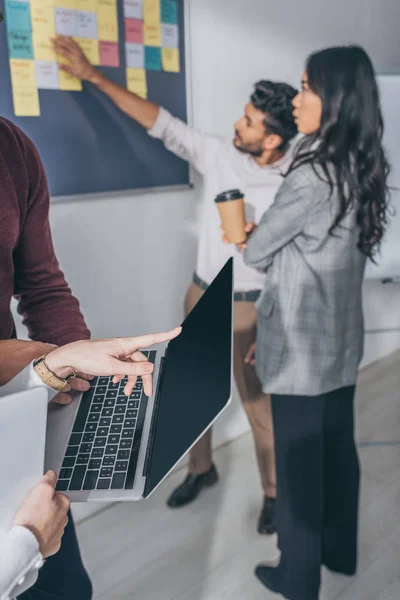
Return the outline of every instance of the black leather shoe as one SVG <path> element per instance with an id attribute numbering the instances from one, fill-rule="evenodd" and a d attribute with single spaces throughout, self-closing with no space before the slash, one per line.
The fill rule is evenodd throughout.
<path id="1" fill-rule="evenodd" d="M 260 516 L 258 524 L 258 532 L 261 534 L 266 534 L 271 535 L 276 532 L 276 499 L 274 498 L 264 497 L 264 504 Z"/>
<path id="2" fill-rule="evenodd" d="M 256 567 L 255 572 L 256 577 L 261 581 L 261 583 L 271 591 L 275 593 L 281 593 L 281 589 L 279 579 L 279 573 L 277 568 L 269 567 L 261 564 Z"/>
<path id="3" fill-rule="evenodd" d="M 218 474 L 214 465 L 212 465 L 210 469 L 206 472 L 198 475 L 188 474 L 182 484 L 175 489 L 167 501 L 167 505 L 172 508 L 176 508 L 181 507 L 191 502 L 196 499 L 203 487 L 210 487 L 215 484 L 216 484 L 219 478 Z"/>

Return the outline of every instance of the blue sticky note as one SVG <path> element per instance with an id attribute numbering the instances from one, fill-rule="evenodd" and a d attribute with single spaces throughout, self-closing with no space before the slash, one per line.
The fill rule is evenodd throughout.
<path id="1" fill-rule="evenodd" d="M 8 31 L 29 32 L 32 30 L 31 21 L 30 8 L 29 3 L 10 0 L 6 1 L 6 25 Z"/>
<path id="2" fill-rule="evenodd" d="M 145 70 L 162 71 L 161 54 L 161 47 L 155 47 L 145 46 Z"/>
<path id="3" fill-rule="evenodd" d="M 33 47 L 32 40 L 32 36 L 31 32 L 26 32 L 8 31 L 8 39 L 9 57 L 12 59 L 34 59 Z"/>
<path id="4" fill-rule="evenodd" d="M 178 24 L 178 8 L 176 0 L 162 0 L 161 7 L 161 22 L 169 24 Z"/>

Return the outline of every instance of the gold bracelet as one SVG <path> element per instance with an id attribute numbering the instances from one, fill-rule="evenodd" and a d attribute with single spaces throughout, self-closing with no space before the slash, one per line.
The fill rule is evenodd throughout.
<path id="1" fill-rule="evenodd" d="M 76 377 L 76 373 L 73 371 L 68 377 L 64 379 L 59 377 L 48 368 L 45 360 L 49 353 L 43 355 L 37 359 L 33 361 L 33 367 L 35 372 L 39 376 L 43 383 L 58 392 L 69 392 L 71 389 L 70 382 Z"/>

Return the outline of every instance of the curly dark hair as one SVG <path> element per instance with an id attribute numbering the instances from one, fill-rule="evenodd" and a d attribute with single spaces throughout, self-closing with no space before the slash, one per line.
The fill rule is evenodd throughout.
<path id="1" fill-rule="evenodd" d="M 332 235 L 348 211 L 355 207 L 357 211 L 357 224 L 361 228 L 357 248 L 374 262 L 387 226 L 390 191 L 388 185 L 390 167 L 382 143 L 384 128 L 378 88 L 371 60 L 361 47 L 352 45 L 328 48 L 313 54 L 307 59 L 306 70 L 310 89 L 319 96 L 322 102 L 322 115 L 320 128 L 315 134 L 304 137 L 290 170 L 306 163 L 320 166 L 332 192 L 335 187 L 339 195 L 340 207 L 330 231 Z"/>
<path id="2" fill-rule="evenodd" d="M 292 101 L 298 92 L 295 88 L 285 83 L 262 80 L 255 84 L 253 93 L 250 98 L 250 100 L 254 107 L 266 114 L 264 124 L 267 132 L 275 133 L 281 137 L 283 141 L 280 147 L 281 150 L 285 150 L 290 141 L 297 133 L 297 128 L 294 121 Z"/>

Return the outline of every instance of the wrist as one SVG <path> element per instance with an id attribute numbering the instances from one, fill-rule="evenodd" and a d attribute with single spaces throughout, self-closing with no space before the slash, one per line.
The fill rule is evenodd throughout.
<path id="1" fill-rule="evenodd" d="M 95 85 L 99 85 L 101 81 L 102 74 L 94 68 L 92 66 L 89 71 L 87 76 L 85 78 L 86 80 Z"/>
<path id="2" fill-rule="evenodd" d="M 54 373 L 58 377 L 64 379 L 68 377 L 75 372 L 74 371 L 73 367 L 68 365 L 68 357 L 62 347 L 54 350 L 46 356 L 45 360 L 45 364 L 50 371 Z"/>

